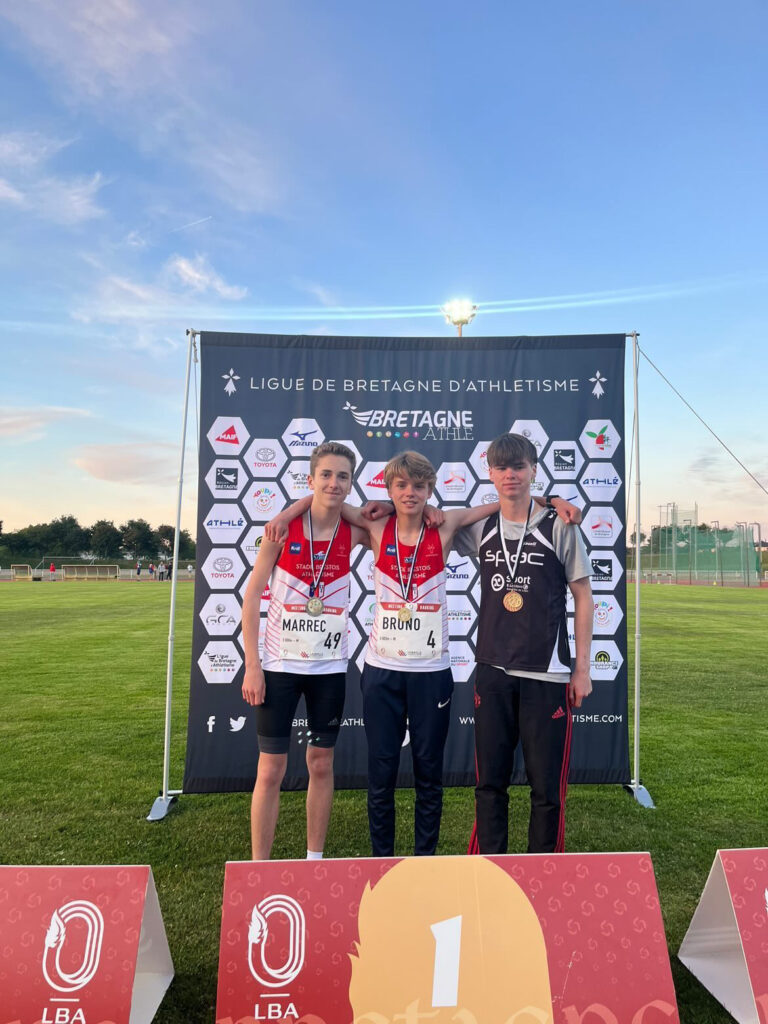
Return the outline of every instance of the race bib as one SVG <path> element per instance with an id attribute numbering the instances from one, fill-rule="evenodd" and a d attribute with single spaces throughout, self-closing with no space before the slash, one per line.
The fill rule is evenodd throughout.
<path id="1" fill-rule="evenodd" d="M 437 658 L 442 654 L 443 638 L 443 613 L 441 604 L 417 602 L 407 604 L 411 611 L 411 617 L 405 622 L 397 614 L 406 604 L 402 601 L 388 601 L 376 604 L 376 652 L 382 657 L 394 659 L 424 660 Z"/>
<path id="2" fill-rule="evenodd" d="M 347 620 L 346 609 L 326 606 L 321 614 L 312 616 L 308 613 L 305 602 L 300 604 L 285 604 L 281 614 L 280 647 L 280 658 L 287 660 L 304 660 L 311 661 L 338 660 L 343 657 L 344 645 L 343 641 L 347 630 Z"/>

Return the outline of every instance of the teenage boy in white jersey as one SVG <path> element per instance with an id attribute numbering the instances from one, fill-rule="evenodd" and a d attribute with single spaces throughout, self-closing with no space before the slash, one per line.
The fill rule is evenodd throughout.
<path id="1" fill-rule="evenodd" d="M 481 578 L 480 615 L 476 647 L 475 732 L 477 774 L 476 821 L 469 852 L 488 854 L 506 853 L 508 838 L 508 793 L 515 749 L 520 739 L 531 792 L 528 853 L 564 851 L 564 817 L 572 725 L 571 710 L 592 692 L 589 663 L 594 609 L 590 583 L 591 567 L 580 530 L 568 528 L 549 510 L 536 508 L 529 493 L 538 466 L 536 448 L 522 435 L 503 434 L 488 446 L 489 476 L 499 495 L 500 513 L 464 532 L 456 544 L 462 554 L 479 555 Z M 571 666 L 566 617 L 566 586 L 574 598 L 575 663 Z"/>
<path id="2" fill-rule="evenodd" d="M 351 489 L 356 455 L 339 442 L 327 442 L 314 449 L 310 458 L 311 503 L 305 515 L 292 521 L 285 544 L 263 538 L 243 603 L 243 635 L 246 668 L 242 691 L 244 700 L 256 707 L 259 757 L 251 808 L 252 859 L 269 859 L 278 817 L 280 786 L 285 775 L 292 722 L 299 697 L 305 695 L 310 736 L 306 756 L 309 778 L 307 797 L 307 857 L 318 860 L 322 855 L 333 798 L 333 754 L 343 713 L 347 659 L 350 550 L 359 543 L 368 544 L 368 533 L 341 520 L 341 507 Z M 269 581 L 271 594 L 262 657 L 258 657 L 261 596 Z"/>

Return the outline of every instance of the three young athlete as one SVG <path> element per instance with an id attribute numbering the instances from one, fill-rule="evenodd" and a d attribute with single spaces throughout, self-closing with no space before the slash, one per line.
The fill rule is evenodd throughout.
<path id="1" fill-rule="evenodd" d="M 507 445 L 505 434 L 489 448 L 489 463 L 501 504 L 439 512 L 426 506 L 436 481 L 434 467 L 420 454 L 406 451 L 386 464 L 385 481 L 392 505 L 362 511 L 343 503 L 351 488 L 355 455 L 343 445 L 330 441 L 314 450 L 310 464 L 311 497 L 295 503 L 267 528 L 244 601 L 242 629 L 247 662 L 242 697 L 256 708 L 260 752 L 251 815 L 253 859 L 269 858 L 278 815 L 280 785 L 286 769 L 291 725 L 300 695 L 305 695 L 308 719 L 307 856 L 321 857 L 333 798 L 333 751 L 343 713 L 347 644 L 349 553 L 358 543 L 373 548 L 376 614 L 366 650 L 361 686 L 368 751 L 368 814 L 374 856 L 394 854 L 395 809 L 394 794 L 404 733 L 409 729 L 415 779 L 415 854 L 435 853 L 442 809 L 442 768 L 453 686 L 449 662 L 445 560 L 460 529 L 463 549 L 499 566 L 499 544 L 506 564 L 501 603 L 510 621 L 498 620 L 498 572 L 482 571 L 476 714 L 485 699 L 478 735 L 477 831 L 481 852 L 500 852 L 490 846 L 506 843 L 506 802 L 514 749 L 520 734 L 532 789 L 531 849 L 562 849 L 562 811 L 570 731 L 570 707 L 589 693 L 588 657 L 592 610 L 586 556 L 579 531 L 565 528 L 540 498 L 533 505 L 529 493 L 537 461 L 534 446 Z M 539 784 L 538 755 L 528 754 L 528 697 L 538 682 L 556 686 L 565 727 L 562 742 L 542 737 L 548 749 L 543 783 Z M 565 581 L 576 595 L 576 670 L 571 680 L 565 618 Z M 259 656 L 260 598 L 268 582 L 271 593 L 261 660 Z M 504 538 L 525 520 L 513 563 Z M 559 514 L 567 521 L 577 517 L 577 509 L 563 501 Z M 581 557 L 558 573 L 566 549 Z M 501 675 L 488 685 L 486 669 Z M 531 542 L 542 548 L 521 557 Z M 547 825 L 538 824 L 544 806 Z M 488 806 L 494 824 L 486 826 Z"/>

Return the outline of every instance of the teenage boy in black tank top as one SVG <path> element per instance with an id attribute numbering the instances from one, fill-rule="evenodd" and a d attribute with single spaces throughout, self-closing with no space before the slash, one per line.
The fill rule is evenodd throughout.
<path id="1" fill-rule="evenodd" d="M 499 494 L 500 514 L 460 532 L 457 551 L 480 556 L 481 596 L 476 659 L 478 664 L 475 687 L 475 735 L 477 768 L 476 821 L 469 852 L 488 854 L 506 853 L 508 841 L 508 792 L 515 749 L 520 739 L 531 792 L 528 852 L 562 852 L 564 848 L 564 817 L 573 709 L 591 693 L 589 663 L 594 609 L 590 582 L 591 568 L 580 531 L 564 524 L 551 510 L 538 508 L 531 500 L 530 488 L 536 472 L 537 449 L 522 435 L 504 434 L 488 447 L 489 475 Z M 566 585 L 574 597 L 575 660 L 572 666 L 567 636 Z"/>

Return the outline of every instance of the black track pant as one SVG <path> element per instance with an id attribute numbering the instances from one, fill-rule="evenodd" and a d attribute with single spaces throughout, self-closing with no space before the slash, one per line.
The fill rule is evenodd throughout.
<path id="1" fill-rule="evenodd" d="M 407 720 L 413 764 L 415 791 L 415 828 L 414 851 L 416 855 L 433 855 L 438 842 L 442 805 L 442 781 L 444 749 L 448 731 L 453 683 L 450 669 L 431 672 L 412 672 L 383 669 L 365 664 L 361 680 L 364 722 L 368 746 L 368 814 L 373 856 L 379 857 L 393 856 L 395 833 L 395 790 Z"/>
<path id="2" fill-rule="evenodd" d="M 572 717 L 567 698 L 567 685 L 508 675 L 499 669 L 481 664 L 477 668 L 475 707 L 475 733 L 477 772 L 476 801 L 476 842 L 471 842 L 469 851 L 487 854 L 506 853 L 508 844 L 508 788 L 511 779 L 515 749 L 520 739 L 526 772 L 531 788 L 531 808 L 528 839 L 528 853 L 564 852 L 565 805 L 572 729 Z"/>

